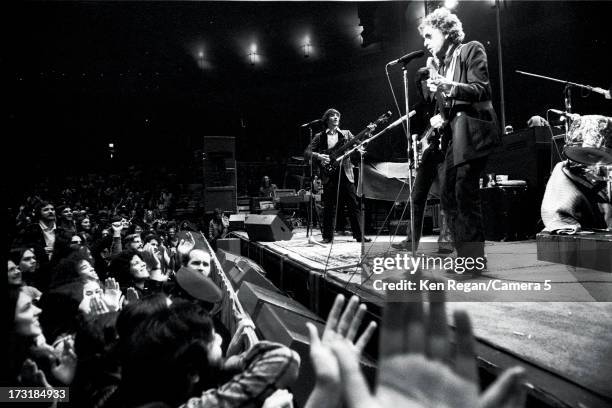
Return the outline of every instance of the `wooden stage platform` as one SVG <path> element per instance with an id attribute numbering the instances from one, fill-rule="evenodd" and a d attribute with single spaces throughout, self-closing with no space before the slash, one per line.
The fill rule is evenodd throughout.
<path id="1" fill-rule="evenodd" d="M 536 241 L 486 242 L 488 271 L 478 278 L 456 281 L 474 290 L 468 291 L 455 288 L 447 293 L 449 313 L 458 308 L 469 310 L 478 340 L 478 350 L 481 372 L 494 377 L 500 369 L 516 364 L 527 367 L 529 381 L 533 386 L 531 395 L 548 406 L 595 407 L 608 407 L 612 406 L 612 292 L 612 274 L 604 272 L 537 260 Z M 336 293 L 357 294 L 367 303 L 371 319 L 379 319 L 384 301 L 383 290 L 377 290 L 380 279 L 393 276 L 401 279 L 410 275 L 406 270 L 391 268 L 378 275 L 364 276 L 360 267 L 350 266 L 360 261 L 360 244 L 348 237 L 336 237 L 334 244 L 322 246 L 309 244 L 304 230 L 294 230 L 294 237 L 289 241 L 251 242 L 245 232 L 232 232 L 240 241 L 241 254 L 260 264 L 266 271 L 266 276 L 283 291 L 324 318 Z M 404 237 L 369 236 L 374 241 L 366 245 L 368 264 L 373 267 L 375 258 L 395 258 L 405 253 L 390 247 L 390 242 L 400 242 Z M 436 237 L 424 237 L 417 253 L 418 258 L 438 258 Z M 456 279 L 434 264 L 423 270 L 423 278 L 436 277 L 447 283 Z M 509 285 L 523 283 L 521 290 L 501 290 Z M 312 237 L 318 241 L 322 238 L 316 234 Z"/>

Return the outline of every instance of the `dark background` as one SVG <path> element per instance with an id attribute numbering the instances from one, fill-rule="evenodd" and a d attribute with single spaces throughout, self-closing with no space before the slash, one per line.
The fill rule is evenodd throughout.
<path id="1" fill-rule="evenodd" d="M 299 125 L 319 117 L 330 106 L 342 111 L 342 126 L 356 133 L 388 109 L 398 116 L 384 71 L 385 63 L 411 51 L 424 48 L 416 27 L 426 8 L 423 1 L 402 2 L 24 2 L 12 4 L 7 15 L 6 51 L 2 58 L 8 85 L 6 114 L 5 155 L 18 163 L 17 180 L 52 173 L 68 174 L 122 167 L 130 163 L 173 168 L 193 161 L 205 135 L 237 136 L 237 160 L 282 162 L 292 155 L 301 155 L 309 136 Z M 611 2 L 504 1 L 500 6 L 507 123 L 520 130 L 532 114 L 544 115 L 547 108 L 563 109 L 563 85 L 514 73 L 517 69 L 606 88 L 612 83 L 609 63 Z M 456 11 L 463 23 L 467 41 L 477 39 L 484 44 L 488 52 L 495 104 L 499 114 L 500 101 L 495 10 L 493 1 L 460 2 Z M 405 154 L 405 139 L 400 127 L 379 140 L 372 150 L 373 159 L 400 160 Z M 612 102 L 595 93 L 589 96 L 574 92 L 574 112 L 612 114 Z M 393 86 L 403 111 L 402 70 L 397 66 L 390 70 Z M 257 42 L 259 62 L 252 66 L 247 56 L 251 42 Z M 308 34 L 313 49 L 306 59 L 300 46 Z M 410 64 L 411 87 L 414 71 L 425 63 L 425 57 Z M 109 160 L 108 144 L 115 143 L 114 161 Z M 409 97 L 416 103 L 414 88 Z"/>

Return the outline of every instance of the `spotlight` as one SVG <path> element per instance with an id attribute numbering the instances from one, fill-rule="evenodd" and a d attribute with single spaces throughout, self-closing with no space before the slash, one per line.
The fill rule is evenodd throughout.
<path id="1" fill-rule="evenodd" d="M 444 3 L 444 7 L 450 10 L 454 9 L 456 8 L 458 4 L 458 0 L 445 0 Z"/>
<path id="2" fill-rule="evenodd" d="M 250 51 L 248 54 L 250 65 L 254 66 L 258 59 L 257 49 L 257 45 L 254 43 L 252 43 L 250 47 Z"/>

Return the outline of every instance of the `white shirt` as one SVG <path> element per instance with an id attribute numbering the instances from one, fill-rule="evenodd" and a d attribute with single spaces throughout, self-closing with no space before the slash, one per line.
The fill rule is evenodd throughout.
<path id="1" fill-rule="evenodd" d="M 334 147 L 338 142 L 338 133 L 340 133 L 336 130 L 338 129 L 334 130 L 327 129 L 326 131 L 327 135 L 327 141 L 328 145 L 327 148 L 330 149 Z"/>
<path id="2" fill-rule="evenodd" d="M 55 241 L 55 235 L 56 225 L 54 222 L 51 227 L 47 227 L 41 220 L 39 224 L 43 233 L 44 238 L 46 247 L 45 249 L 50 258 L 51 256 Z"/>

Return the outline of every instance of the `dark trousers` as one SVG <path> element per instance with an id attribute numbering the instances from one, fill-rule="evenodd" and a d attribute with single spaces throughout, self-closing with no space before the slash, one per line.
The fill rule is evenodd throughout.
<path id="1" fill-rule="evenodd" d="M 324 187 L 324 191 L 322 199 L 324 207 L 323 210 L 323 222 L 322 235 L 324 239 L 332 240 L 334 233 L 334 218 L 338 216 L 342 216 L 342 208 L 346 205 L 348 216 L 351 226 L 353 237 L 357 240 L 361 240 L 361 230 L 359 218 L 360 214 L 359 203 L 356 194 L 354 184 L 350 182 L 342 169 L 337 170 L 341 173 L 340 180 L 340 187 L 338 193 L 338 171 L 331 175 Z M 336 200 L 338 194 L 338 202 L 336 207 Z"/>
<path id="2" fill-rule="evenodd" d="M 484 231 L 479 188 L 479 177 L 487 162 L 487 157 L 476 159 L 457 166 L 453 166 L 453 153 L 452 144 L 447 148 L 441 179 L 441 193 L 442 207 L 446 210 L 448 224 L 452 235 L 452 240 L 457 252 L 457 257 L 484 257 Z"/>
<path id="3" fill-rule="evenodd" d="M 420 167 L 418 168 L 412 192 L 412 196 L 414 209 L 414 238 L 417 248 L 422 232 L 422 227 L 425 210 L 431 187 L 438 175 L 443 170 L 444 154 L 440 149 L 431 146 L 424 151 Z M 447 232 L 445 217 L 443 216 L 442 224 L 439 241 L 444 243 Z"/>

